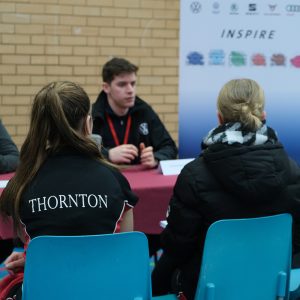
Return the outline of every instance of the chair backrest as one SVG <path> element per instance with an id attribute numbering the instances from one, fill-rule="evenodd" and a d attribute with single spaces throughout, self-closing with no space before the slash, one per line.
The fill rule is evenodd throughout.
<path id="1" fill-rule="evenodd" d="M 254 300 L 274 300 L 278 298 L 283 299 L 288 293 L 288 287 L 291 253 L 292 227 L 292 217 L 288 214 L 281 214 L 272 216 L 256 218 L 242 219 L 223 220 L 215 222 L 209 227 L 206 238 L 197 290 L 195 300 Z"/>
<path id="2" fill-rule="evenodd" d="M 23 300 L 60 300 L 70 299 L 74 300 L 91 299 L 106 299 L 115 300 L 119 299 L 142 300 L 151 299 L 151 285 L 150 280 L 148 244 L 146 236 L 140 232 L 128 232 L 130 233 L 111 234 L 87 236 L 43 236 L 35 238 L 30 242 L 26 256 L 23 291 Z"/>

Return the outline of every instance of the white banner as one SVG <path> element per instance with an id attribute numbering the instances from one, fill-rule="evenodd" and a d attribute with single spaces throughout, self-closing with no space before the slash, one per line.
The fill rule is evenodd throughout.
<path id="1" fill-rule="evenodd" d="M 278 133 L 280 141 L 284 144 L 290 155 L 300 161 L 300 104 L 300 1 L 230 1 L 226 0 L 218 1 L 205 0 L 197 1 L 181 0 L 180 33 L 180 72 L 179 95 L 179 150 L 181 158 L 197 156 L 200 152 L 200 145 L 203 138 L 210 129 L 217 126 L 216 109 L 216 101 L 219 90 L 228 80 L 236 78 L 250 78 L 255 80 L 264 88 L 266 99 L 267 125 L 274 128 Z"/>

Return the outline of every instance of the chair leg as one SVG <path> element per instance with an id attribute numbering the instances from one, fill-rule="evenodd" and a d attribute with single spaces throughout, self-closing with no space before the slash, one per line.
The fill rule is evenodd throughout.
<path id="1" fill-rule="evenodd" d="M 278 277 L 277 295 L 277 300 L 284 300 L 284 299 L 286 295 L 286 289 L 287 279 L 287 275 L 286 273 L 282 271 L 283 272 L 279 272 Z"/>
<path id="2" fill-rule="evenodd" d="M 205 295 L 205 299 L 203 300 L 214 300 L 215 296 L 215 285 L 212 283 L 208 283 L 206 284 Z"/>

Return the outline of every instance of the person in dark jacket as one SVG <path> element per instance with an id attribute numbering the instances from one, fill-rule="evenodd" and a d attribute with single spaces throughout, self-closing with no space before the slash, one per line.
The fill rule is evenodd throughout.
<path id="1" fill-rule="evenodd" d="M 169 208 L 168 224 L 162 233 L 163 254 L 152 274 L 153 295 L 160 295 L 172 291 L 183 291 L 188 299 L 193 299 L 198 281 L 203 247 L 207 230 L 212 223 L 220 219 L 258 217 L 282 213 L 290 213 L 293 217 L 294 232 L 293 241 L 293 254 L 299 252 L 300 248 L 300 171 L 297 163 L 289 158 L 278 138 L 274 130 L 266 125 L 264 106 L 264 94 L 262 88 L 254 81 L 250 79 L 238 79 L 227 82 L 219 93 L 217 105 L 218 111 L 219 126 L 211 130 L 202 142 L 202 151 L 199 157 L 184 167 L 175 185 Z"/>
<path id="2" fill-rule="evenodd" d="M 0 122 L 0 173 L 8 173 L 16 170 L 17 167 L 19 162 L 19 153 L 18 149 L 12 140 L 9 134 L 6 129 L 2 123 L 1 119 Z"/>
<path id="3" fill-rule="evenodd" d="M 177 155 L 177 148 L 173 140 L 158 116 L 148 104 L 136 95 L 136 84 L 138 67 L 123 58 L 113 58 L 104 65 L 102 70 L 103 88 L 96 101 L 93 105 L 92 114 L 94 122 L 93 133 L 101 135 L 103 147 L 103 154 L 112 162 L 116 164 L 141 164 L 147 168 L 155 168 L 160 160 L 175 159 Z"/>
<path id="4" fill-rule="evenodd" d="M 7 173 L 15 171 L 19 163 L 19 152 L 17 147 L 11 138 L 1 120 L 0 121 L 0 173 Z M 13 247 L 13 240 L 0 240 L 0 262 L 2 262 L 7 256 L 11 251 Z"/>

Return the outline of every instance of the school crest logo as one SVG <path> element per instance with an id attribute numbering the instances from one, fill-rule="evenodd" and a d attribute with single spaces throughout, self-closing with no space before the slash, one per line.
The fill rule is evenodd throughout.
<path id="1" fill-rule="evenodd" d="M 139 133 L 142 135 L 147 135 L 149 134 L 148 123 L 141 123 L 139 126 Z"/>

